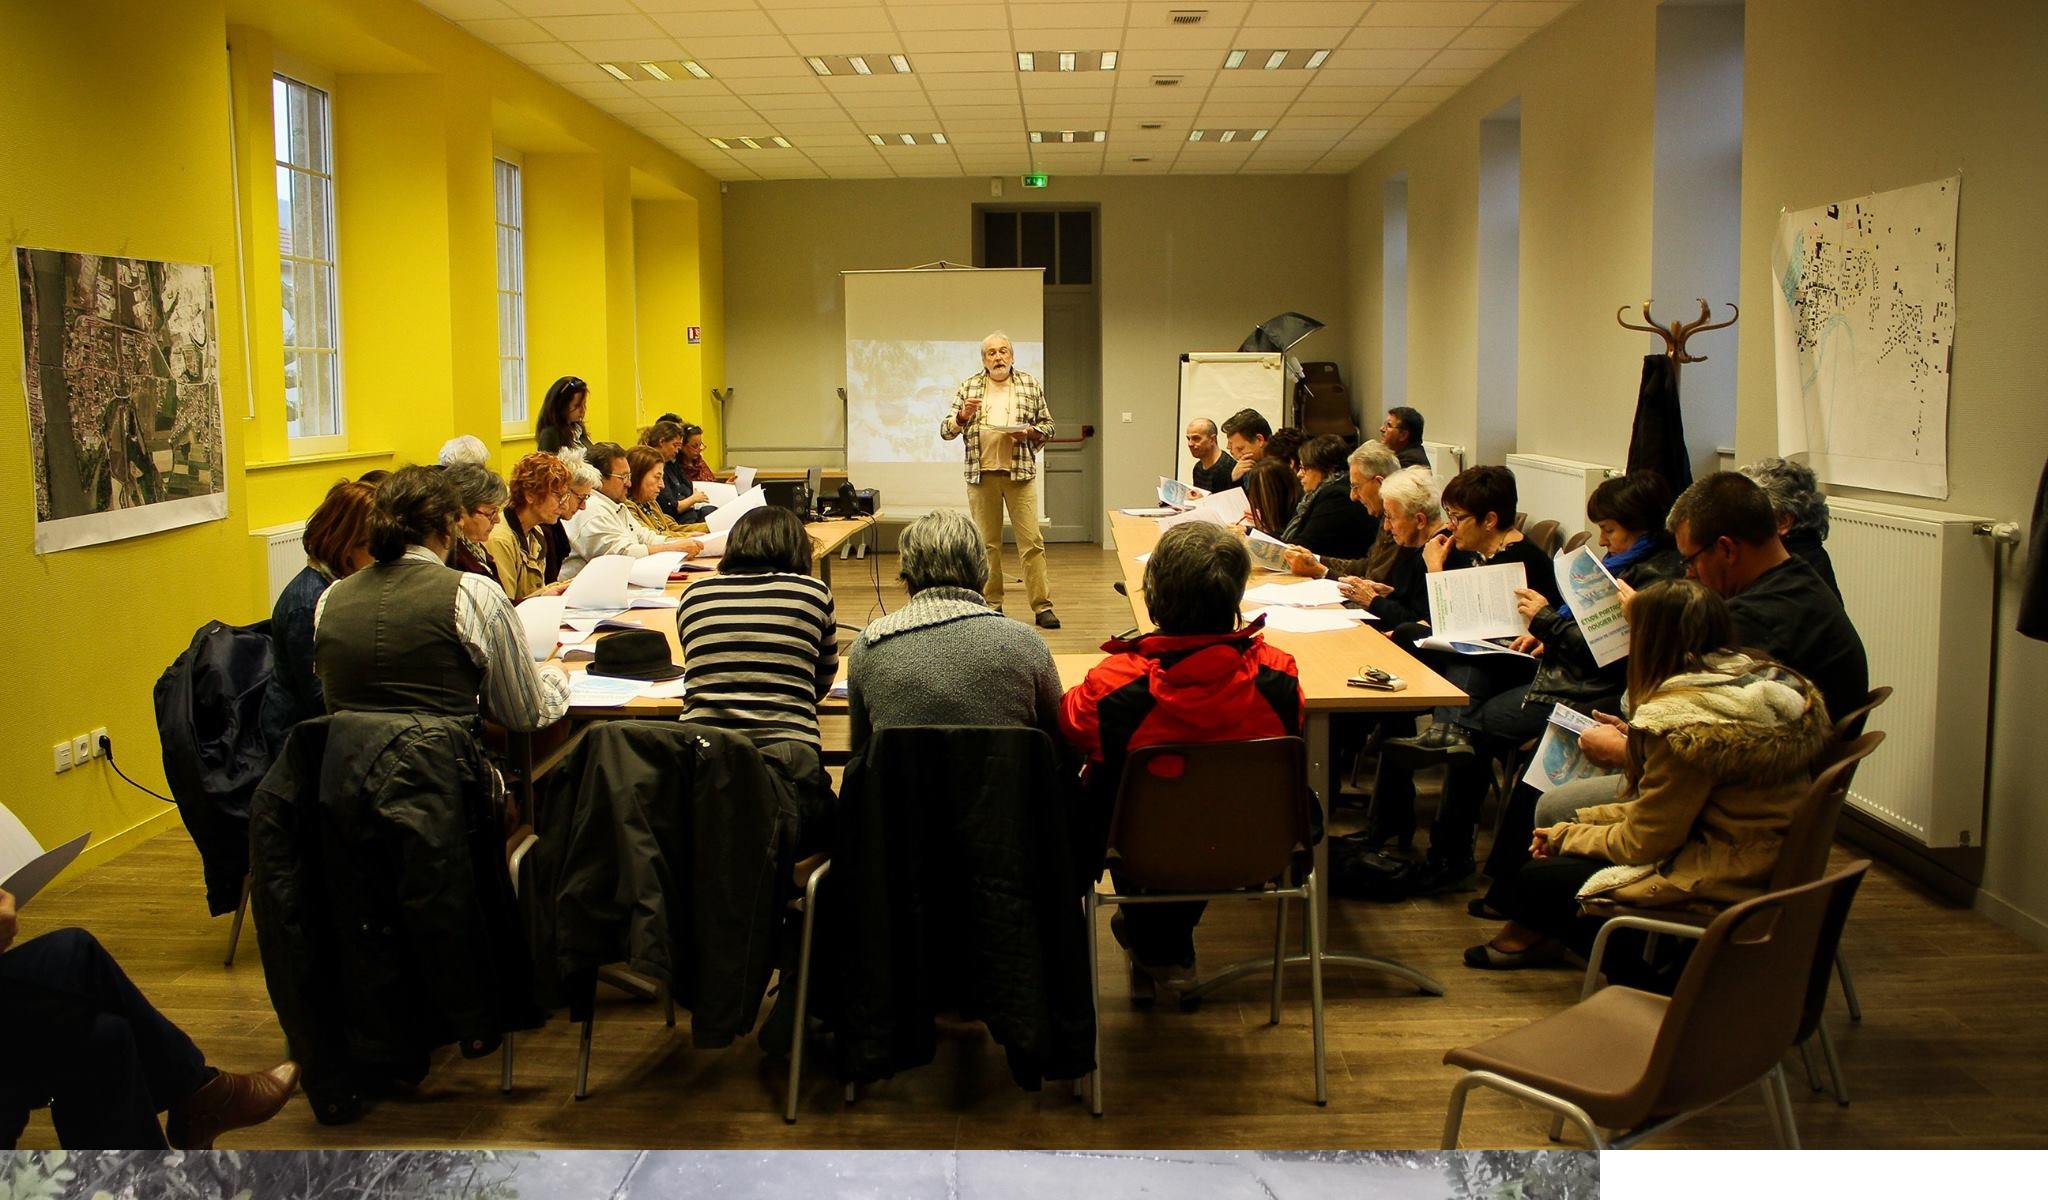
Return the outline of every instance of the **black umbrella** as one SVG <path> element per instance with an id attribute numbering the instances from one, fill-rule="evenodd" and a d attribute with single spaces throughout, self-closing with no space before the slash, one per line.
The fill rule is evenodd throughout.
<path id="1" fill-rule="evenodd" d="M 1285 352 L 1307 335 L 1323 328 L 1323 323 L 1297 312 L 1285 312 L 1267 320 L 1255 327 L 1251 334 L 1240 346 L 1240 352 Z"/>

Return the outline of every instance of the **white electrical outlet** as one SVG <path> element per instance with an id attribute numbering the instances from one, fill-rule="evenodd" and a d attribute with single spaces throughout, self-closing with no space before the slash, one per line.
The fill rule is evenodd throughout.
<path id="1" fill-rule="evenodd" d="M 1121 423 L 1133 423 L 1133 412 L 1120 412 Z"/>
<path id="2" fill-rule="evenodd" d="M 71 743 L 73 764 L 81 767 L 93 757 L 90 735 L 82 734 L 74 738 Z"/>
<path id="3" fill-rule="evenodd" d="M 53 746 L 54 764 L 55 773 L 64 773 L 69 771 L 73 768 L 72 745 L 69 741 L 60 741 Z"/>
<path id="4" fill-rule="evenodd" d="M 108 731 L 106 727 L 98 727 L 93 730 L 89 736 L 92 757 L 98 758 L 102 756 L 104 752 L 102 748 L 103 742 L 108 736 Z"/>

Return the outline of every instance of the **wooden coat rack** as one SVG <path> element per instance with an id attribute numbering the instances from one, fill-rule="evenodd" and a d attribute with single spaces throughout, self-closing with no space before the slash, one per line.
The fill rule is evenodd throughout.
<path id="1" fill-rule="evenodd" d="M 1739 318 L 1739 307 L 1732 302 L 1728 305 L 1732 314 L 1725 322 L 1711 322 L 1711 310 L 1707 299 L 1699 298 L 1700 314 L 1697 320 L 1690 322 L 1675 321 L 1667 326 L 1656 323 L 1651 313 L 1652 300 L 1645 300 L 1641 308 L 1645 325 L 1632 324 L 1624 318 L 1630 306 L 1624 305 L 1617 310 L 1617 322 L 1625 329 L 1658 334 L 1665 342 L 1667 355 L 1677 364 L 1707 361 L 1707 356 L 1692 356 L 1687 349 L 1687 341 L 1693 334 L 1732 326 Z"/>

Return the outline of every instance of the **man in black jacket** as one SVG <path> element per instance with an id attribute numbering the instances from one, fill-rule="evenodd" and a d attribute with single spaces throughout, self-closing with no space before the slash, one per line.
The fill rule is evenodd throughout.
<path id="1" fill-rule="evenodd" d="M 1378 433 L 1378 440 L 1394 452 L 1401 467 L 1421 466 L 1426 468 L 1431 465 L 1422 442 L 1424 434 L 1424 419 L 1421 413 L 1412 407 L 1398 406 L 1388 410 Z"/>

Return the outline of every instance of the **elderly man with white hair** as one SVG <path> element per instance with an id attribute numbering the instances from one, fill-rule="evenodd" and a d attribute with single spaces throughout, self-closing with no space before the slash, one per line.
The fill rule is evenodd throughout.
<path id="1" fill-rule="evenodd" d="M 1004 574 L 1001 568 L 1002 527 L 1005 510 L 1016 535 L 1029 601 L 1039 628 L 1060 629 L 1049 594 L 1042 533 L 1038 525 L 1038 447 L 1050 438 L 1055 427 L 1039 380 L 1014 368 L 1014 351 L 1008 335 L 996 331 L 981 342 L 982 370 L 958 385 L 953 404 L 941 422 L 940 433 L 945 441 L 964 437 L 965 471 L 970 510 L 983 539 L 990 567 L 983 595 L 989 605 L 1001 611 L 1004 597 Z"/>

